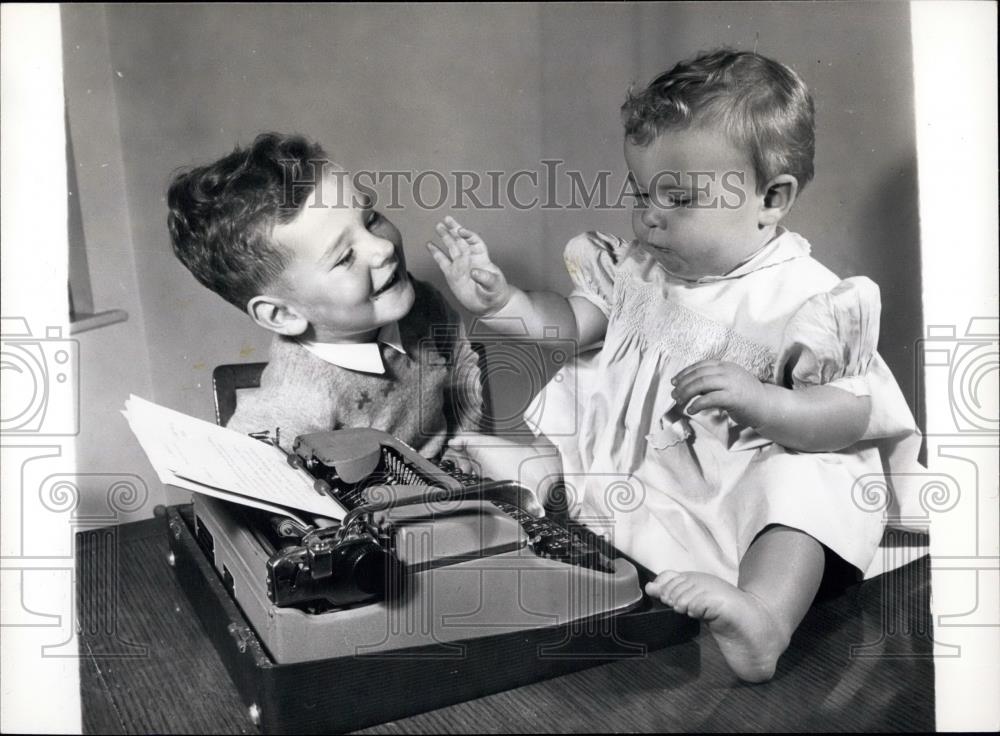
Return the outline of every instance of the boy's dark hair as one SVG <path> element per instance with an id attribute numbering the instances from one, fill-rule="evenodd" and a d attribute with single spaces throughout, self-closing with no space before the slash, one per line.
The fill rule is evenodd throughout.
<path id="1" fill-rule="evenodd" d="M 211 164 L 190 169 L 175 176 L 168 189 L 168 225 L 175 254 L 201 283 L 244 312 L 250 299 L 259 295 L 284 272 L 287 255 L 271 236 L 274 225 L 287 223 L 295 217 L 323 174 L 322 165 L 328 158 L 322 147 L 299 135 L 266 133 L 257 136 L 248 148 L 237 148 L 230 154 Z"/>
<path id="2" fill-rule="evenodd" d="M 815 144 L 814 105 L 807 87 L 798 75 L 787 66 L 755 53 L 720 49 L 679 63 L 653 80 L 646 88 L 637 93 L 630 90 L 622 111 L 627 140 L 634 145 L 645 146 L 661 133 L 706 124 L 721 124 L 735 145 L 750 154 L 760 194 L 774 176 L 787 172 L 797 178 L 800 190 L 812 179 Z"/>

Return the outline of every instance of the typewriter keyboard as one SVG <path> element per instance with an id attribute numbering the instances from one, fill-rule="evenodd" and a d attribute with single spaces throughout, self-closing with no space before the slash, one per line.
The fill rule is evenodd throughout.
<path id="1" fill-rule="evenodd" d="M 523 511 L 515 505 L 499 501 L 492 501 L 493 505 L 518 522 L 526 534 L 529 546 L 535 554 L 546 558 L 603 572 L 614 572 L 614 565 L 582 530 L 571 530 L 548 518 L 537 518 Z M 419 471 L 387 448 L 383 448 L 383 456 L 378 473 L 361 484 L 337 489 L 336 495 L 347 508 L 352 509 L 364 502 L 364 491 L 373 482 L 393 484 L 423 484 L 429 482 Z M 461 471 L 452 462 L 444 461 L 437 466 L 465 487 L 473 487 L 492 480 Z"/>
<path id="2" fill-rule="evenodd" d="M 492 502 L 499 508 L 518 522 L 528 535 L 528 543 L 532 550 L 540 556 L 606 573 L 614 572 L 614 565 L 601 551 L 580 532 L 569 529 L 547 518 L 536 518 L 513 505 L 502 502 Z"/>
<path id="3" fill-rule="evenodd" d="M 529 547 L 539 556 L 607 573 L 614 572 L 613 563 L 590 541 L 579 531 L 573 531 L 547 518 L 537 518 L 523 511 L 515 505 L 493 500 L 493 505 L 518 522 L 527 535 Z M 441 464 L 442 469 L 465 486 L 475 485 L 485 480 L 474 474 L 463 472 L 447 461 Z"/>

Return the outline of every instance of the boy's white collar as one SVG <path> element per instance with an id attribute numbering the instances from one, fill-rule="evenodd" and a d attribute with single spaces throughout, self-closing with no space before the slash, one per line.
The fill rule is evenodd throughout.
<path id="1" fill-rule="evenodd" d="M 305 340 L 299 340 L 300 344 L 322 360 L 346 369 L 376 374 L 385 374 L 385 369 L 379 345 L 383 343 L 406 355 L 406 351 L 402 344 L 398 322 L 393 322 L 382 327 L 378 333 L 374 342 L 362 343 L 321 343 Z"/>

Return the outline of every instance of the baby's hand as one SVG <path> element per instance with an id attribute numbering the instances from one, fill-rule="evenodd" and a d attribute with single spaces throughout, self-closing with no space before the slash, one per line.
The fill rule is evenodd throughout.
<path id="1" fill-rule="evenodd" d="M 490 259 L 486 245 L 477 234 L 463 227 L 450 216 L 435 227 L 444 245 L 428 241 L 428 249 L 445 276 L 452 291 L 461 304 L 478 316 L 487 316 L 501 310 L 510 299 L 511 291 L 502 272 Z"/>
<path id="2" fill-rule="evenodd" d="M 442 462 L 448 462 L 455 466 L 458 470 L 464 473 L 473 473 L 480 474 L 478 465 L 473 461 L 462 445 L 450 444 L 442 454 L 441 458 Z"/>
<path id="3" fill-rule="evenodd" d="M 521 500 L 525 503 L 524 510 L 537 517 L 545 516 L 543 504 L 556 481 L 562 477 L 562 467 L 558 455 L 554 455 L 555 447 L 548 446 L 543 449 L 513 441 L 507 438 L 473 432 L 463 432 L 451 439 L 445 457 L 456 463 L 461 470 L 497 480 L 514 480 L 532 492 L 531 496 Z M 464 466 L 456 460 L 456 456 L 463 456 Z"/>
<path id="4" fill-rule="evenodd" d="M 767 415 L 767 396 L 763 383 L 737 364 L 713 360 L 703 360 L 689 366 L 676 375 L 672 381 L 675 386 L 672 395 L 681 409 L 691 403 L 686 413 L 692 415 L 706 409 L 724 409 L 739 424 L 751 427 L 758 427 L 765 423 Z"/>

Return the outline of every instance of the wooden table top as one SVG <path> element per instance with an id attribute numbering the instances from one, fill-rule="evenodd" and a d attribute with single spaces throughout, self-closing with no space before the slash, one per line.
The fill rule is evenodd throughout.
<path id="1" fill-rule="evenodd" d="M 930 571 L 926 556 L 891 573 L 817 600 L 795 635 L 771 683 L 748 686 L 733 678 L 709 634 L 637 659 L 619 661 L 366 729 L 361 733 L 711 731 L 934 731 L 934 684 L 929 603 Z M 166 561 L 168 549 L 164 519 L 157 518 L 78 534 L 77 567 L 84 733 L 257 733 L 249 714 Z"/>

